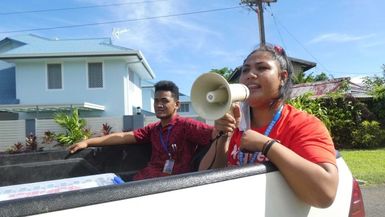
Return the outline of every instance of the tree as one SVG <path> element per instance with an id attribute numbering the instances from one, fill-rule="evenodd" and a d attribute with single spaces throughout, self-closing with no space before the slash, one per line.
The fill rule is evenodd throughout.
<path id="1" fill-rule="evenodd" d="M 233 70 L 227 67 L 223 67 L 225 68 L 217 69 L 213 69 L 209 72 L 214 72 L 219 74 L 223 76 L 226 79 L 228 79 L 233 72 Z"/>
<path id="2" fill-rule="evenodd" d="M 324 81 L 329 80 L 329 77 L 325 74 L 327 73 L 321 72 L 323 73 L 314 76 L 313 73 L 311 73 L 308 75 L 305 74 L 305 72 L 301 72 L 299 73 L 294 75 L 293 78 L 293 84 L 312 83 L 310 82 Z"/>
<path id="3" fill-rule="evenodd" d="M 322 72 L 321 74 L 317 75 L 314 77 L 314 81 L 325 81 L 331 79 L 325 74 L 327 73 Z"/>
<path id="4" fill-rule="evenodd" d="M 370 103 L 370 110 L 377 115 L 377 118 L 380 123 L 385 124 L 385 66 L 383 63 L 382 67 L 383 73 L 382 77 L 376 75 L 372 77 L 368 76 L 364 78 L 363 82 L 365 86 L 373 97 L 374 101 Z"/>

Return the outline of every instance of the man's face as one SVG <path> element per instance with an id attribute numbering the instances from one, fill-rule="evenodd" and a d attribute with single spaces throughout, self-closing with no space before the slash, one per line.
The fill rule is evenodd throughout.
<path id="1" fill-rule="evenodd" d="M 154 103 L 154 107 L 155 113 L 157 118 L 162 119 L 167 119 L 172 117 L 176 112 L 180 105 L 179 101 L 175 100 L 172 96 L 172 95 L 171 91 L 157 91 L 156 93 L 155 91 Z"/>

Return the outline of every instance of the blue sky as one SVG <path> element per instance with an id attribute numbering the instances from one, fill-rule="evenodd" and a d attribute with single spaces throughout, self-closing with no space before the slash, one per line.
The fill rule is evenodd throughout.
<path id="1" fill-rule="evenodd" d="M 258 22 L 256 13 L 238 4 L 240 0 L 129 0 L 122 1 L 90 0 L 68 0 L 64 1 L 54 0 L 3 0 L 0 12 L 0 38 L 21 34 L 34 34 L 49 38 L 65 39 L 110 37 L 114 28 L 122 31 L 118 38 L 112 38 L 115 44 L 129 48 L 141 50 L 155 73 L 157 78 L 151 82 L 167 79 L 173 80 L 185 94 L 190 95 L 191 84 L 199 75 L 212 69 L 225 67 L 234 68 L 241 64 L 246 55 L 259 44 Z M 334 77 L 342 77 L 383 76 L 381 67 L 385 62 L 385 16 L 383 12 L 385 0 L 327 0 L 319 1 L 297 0 L 279 0 L 264 9 L 266 41 L 284 47 L 290 56 L 318 63 L 317 67 L 308 71 L 315 75 L 323 72 Z M 102 22 L 110 22 L 110 24 L 94 25 Z M 74 25 L 82 25 L 79 27 L 67 28 Z M 35 29 L 48 28 L 44 30 Z"/>

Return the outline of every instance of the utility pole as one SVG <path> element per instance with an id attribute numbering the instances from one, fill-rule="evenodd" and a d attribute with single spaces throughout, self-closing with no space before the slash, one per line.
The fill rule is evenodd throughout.
<path id="1" fill-rule="evenodd" d="M 264 25 L 263 10 L 263 3 L 267 3 L 269 6 L 271 2 L 275 2 L 278 0 L 241 0 L 241 4 L 245 4 L 258 14 L 259 31 L 260 39 L 260 46 L 262 46 L 266 44 L 265 35 Z"/>

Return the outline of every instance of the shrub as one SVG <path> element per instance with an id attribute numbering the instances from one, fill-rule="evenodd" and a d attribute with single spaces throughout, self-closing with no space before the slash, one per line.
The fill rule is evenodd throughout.
<path id="1" fill-rule="evenodd" d="M 87 129 L 85 128 L 86 124 L 85 120 L 80 118 L 79 116 L 78 109 L 73 109 L 72 114 L 70 115 L 65 114 L 67 113 L 59 113 L 55 114 L 54 119 L 56 123 L 57 123 L 66 130 L 66 131 L 67 132 L 56 135 L 56 140 L 61 144 L 65 146 L 68 146 L 75 143 L 88 138 L 91 136 L 91 132 Z"/>
<path id="2" fill-rule="evenodd" d="M 21 153 L 25 151 L 24 145 L 20 142 L 16 142 L 18 143 L 15 143 L 12 147 L 7 149 L 7 152 L 10 154 L 14 154 Z"/>
<path id="3" fill-rule="evenodd" d="M 330 131 L 331 124 L 330 119 L 329 119 L 327 110 L 322 104 L 320 99 L 315 98 L 314 99 L 312 94 L 310 93 L 305 93 L 305 94 L 289 100 L 288 103 L 292 105 L 296 108 L 300 110 L 304 111 L 315 116 L 321 120 Z"/>
<path id="4" fill-rule="evenodd" d="M 27 137 L 26 138 L 26 144 L 25 142 L 26 151 L 37 151 L 38 144 L 37 141 L 37 137 L 33 134 L 32 133 Z"/>
<path id="5" fill-rule="evenodd" d="M 384 146 L 383 142 L 385 141 L 385 130 L 381 129 L 380 123 L 376 121 L 363 121 L 360 125 L 360 127 L 356 129 L 352 132 L 353 141 L 352 142 L 353 148 L 374 148 L 382 146 Z"/>
<path id="6" fill-rule="evenodd" d="M 103 125 L 102 123 L 102 135 L 108 135 L 112 133 L 112 128 L 108 123 L 104 123 Z"/>
<path id="7" fill-rule="evenodd" d="M 44 132 L 44 135 L 42 141 L 43 144 L 50 144 L 55 141 L 56 134 L 53 132 L 48 130 Z"/>
<path id="8" fill-rule="evenodd" d="M 352 132 L 359 129 L 362 121 L 367 120 L 373 120 L 374 116 L 367 108 L 367 106 L 363 103 L 349 95 L 343 96 L 332 96 L 328 98 L 323 98 L 323 105 L 327 110 L 328 115 L 331 123 L 331 134 L 334 142 L 337 148 L 353 148 L 353 137 Z"/>

